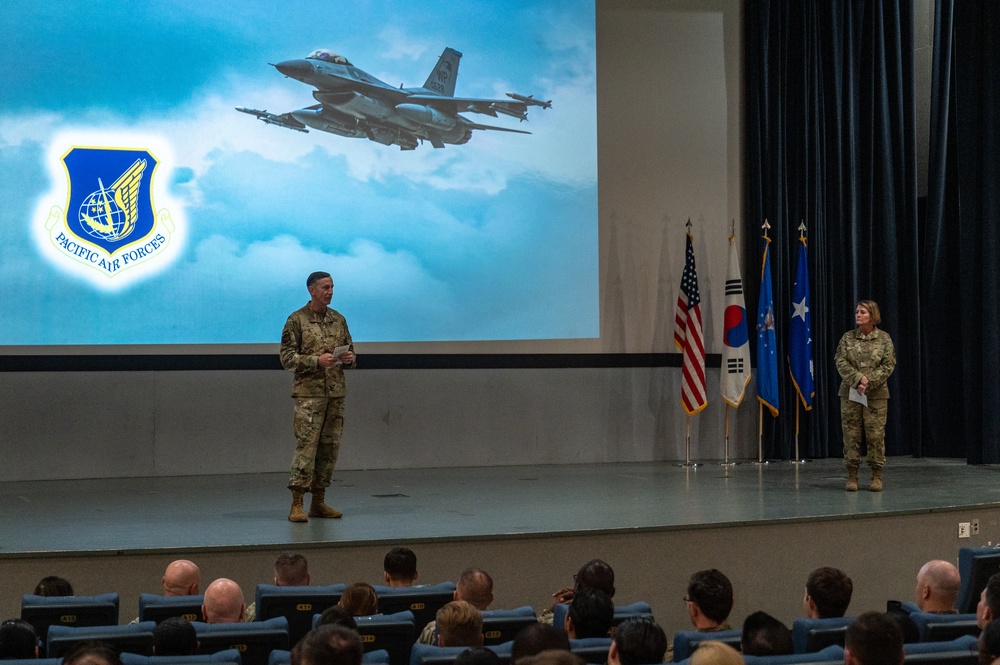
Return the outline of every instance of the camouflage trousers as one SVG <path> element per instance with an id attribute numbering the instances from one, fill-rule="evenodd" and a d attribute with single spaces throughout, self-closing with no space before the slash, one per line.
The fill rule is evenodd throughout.
<path id="1" fill-rule="evenodd" d="M 867 444 L 867 463 L 872 469 L 885 466 L 885 446 L 884 441 L 887 412 L 888 399 L 868 399 L 868 407 L 841 397 L 841 408 L 845 466 L 857 468 L 860 464 L 860 448 L 863 428 Z"/>
<path id="2" fill-rule="evenodd" d="M 297 445 L 291 464 L 288 488 L 309 491 L 313 489 L 324 489 L 329 486 L 339 453 L 340 442 L 343 429 L 344 398 L 310 397 L 296 397 L 295 402 L 294 429 Z"/>

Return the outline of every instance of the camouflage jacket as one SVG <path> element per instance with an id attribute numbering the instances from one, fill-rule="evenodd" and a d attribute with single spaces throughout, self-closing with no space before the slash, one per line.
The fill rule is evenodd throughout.
<path id="1" fill-rule="evenodd" d="M 842 379 L 839 395 L 843 398 L 848 398 L 850 388 L 859 386 L 862 376 L 867 376 L 869 383 L 866 395 L 873 399 L 885 399 L 890 397 L 886 381 L 894 370 L 896 363 L 895 350 L 890 336 L 886 332 L 876 328 L 866 336 L 858 328 L 844 334 L 838 345 L 835 357 L 837 369 Z"/>
<path id="2" fill-rule="evenodd" d="M 334 351 L 337 346 L 349 345 L 353 352 L 353 344 L 345 318 L 338 312 L 328 307 L 324 315 L 318 315 L 307 305 L 289 316 L 283 328 L 280 349 L 280 358 L 283 368 L 295 372 L 292 397 L 342 397 L 346 395 L 346 385 L 342 366 L 337 365 L 324 369 L 318 365 L 318 357 L 325 353 Z"/>

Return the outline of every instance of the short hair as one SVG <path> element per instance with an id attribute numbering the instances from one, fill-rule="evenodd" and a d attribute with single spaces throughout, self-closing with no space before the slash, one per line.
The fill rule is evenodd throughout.
<path id="1" fill-rule="evenodd" d="M 476 648 L 470 648 L 458 655 L 454 661 L 455 665 L 501 665 L 502 662 L 499 656 L 492 650 L 485 647 L 480 647 Z"/>
<path id="2" fill-rule="evenodd" d="M 845 638 L 845 646 L 862 665 L 900 665 L 903 651 L 903 634 L 897 623 L 883 613 L 871 611 L 861 614 L 847 628 Z"/>
<path id="3" fill-rule="evenodd" d="M 700 643 L 691 655 L 689 661 L 690 665 L 743 665 L 744 661 L 739 652 L 729 645 L 717 640 L 709 640 Z"/>
<path id="4" fill-rule="evenodd" d="M 96 641 L 85 641 L 76 644 L 63 656 L 62 665 L 122 665 L 119 653 L 108 643 Z"/>
<path id="5" fill-rule="evenodd" d="M 374 588 L 369 584 L 362 582 L 358 582 L 347 587 L 340 598 L 339 605 L 346 610 L 353 616 L 366 616 L 378 613 L 378 598 Z"/>
<path id="6" fill-rule="evenodd" d="M 983 662 L 983 657 L 988 657 L 987 662 L 991 662 L 1000 656 L 1000 619 L 993 619 L 982 631 L 978 640 L 978 650 L 981 657 L 979 662 Z"/>
<path id="7" fill-rule="evenodd" d="M 360 636 L 356 631 L 334 624 L 327 624 L 310 631 L 295 645 L 291 652 L 291 665 L 362 665 L 363 649 Z"/>
<path id="8" fill-rule="evenodd" d="M 357 630 L 357 624 L 350 612 L 340 605 L 333 605 L 322 612 L 316 623 L 316 628 L 325 625 L 329 625 L 333 624 L 342 626 L 352 630 Z"/>
<path id="9" fill-rule="evenodd" d="M 489 574 L 479 568 L 471 567 L 463 571 L 456 586 L 456 593 L 459 598 L 468 602 L 479 609 L 484 609 L 492 602 L 493 580 Z"/>
<path id="10" fill-rule="evenodd" d="M 155 656 L 187 656 L 196 654 L 198 649 L 198 640 L 194 626 L 186 619 L 179 617 L 170 617 L 160 622 L 152 631 L 152 642 Z"/>
<path id="11" fill-rule="evenodd" d="M 721 623 L 727 619 L 733 607 L 733 589 L 730 580 L 722 573 L 715 568 L 694 573 L 690 579 L 687 589 L 687 600 L 696 604 L 704 615 L 713 621 Z"/>
<path id="12" fill-rule="evenodd" d="M 326 272 L 322 271 L 315 271 L 310 274 L 307 278 L 306 282 L 307 288 L 312 286 L 316 282 L 322 279 L 328 278 L 332 278 L 330 274 Z"/>
<path id="13" fill-rule="evenodd" d="M 631 617 L 621 622 L 616 630 L 614 639 L 620 662 L 624 665 L 638 665 L 663 662 L 667 647 L 667 638 L 662 628 L 650 617 Z"/>
<path id="14" fill-rule="evenodd" d="M 538 654 L 524 657 L 522 660 L 516 662 L 516 665 L 585 665 L 584 659 L 568 650 L 556 649 L 550 649 L 539 652 Z"/>
<path id="15" fill-rule="evenodd" d="M 866 299 L 857 301 L 856 308 L 860 306 L 865 308 L 871 314 L 871 324 L 874 326 L 880 325 L 881 321 L 880 309 L 878 305 L 874 300 Z"/>
<path id="16" fill-rule="evenodd" d="M 762 611 L 758 611 L 747 616 L 743 623 L 741 639 L 741 650 L 744 655 L 763 656 L 788 655 L 794 653 L 792 634 L 788 627 L 776 618 Z"/>
<path id="17" fill-rule="evenodd" d="M 452 601 L 444 605 L 436 614 L 436 628 L 442 642 L 441 646 L 458 646 L 477 647 L 482 645 L 483 633 L 483 620 L 480 611 L 465 601 Z"/>
<path id="18" fill-rule="evenodd" d="M 37 657 L 39 644 L 38 636 L 33 627 L 30 623 L 21 619 L 9 619 L 0 623 L 0 660 L 17 659 L 33 659 Z"/>
<path id="19" fill-rule="evenodd" d="M 613 599 L 616 590 L 614 584 L 615 578 L 614 571 L 611 566 L 601 559 L 593 559 L 583 565 L 574 577 L 576 591 L 586 588 L 599 589 Z"/>
<path id="20" fill-rule="evenodd" d="M 985 597 L 987 605 L 993 618 L 1000 618 L 1000 572 L 991 576 L 988 580 L 985 589 Z"/>
<path id="21" fill-rule="evenodd" d="M 34 590 L 34 595 L 45 596 L 70 596 L 74 595 L 73 588 L 69 581 L 61 577 L 55 576 L 46 576 L 39 581 Z"/>
<path id="22" fill-rule="evenodd" d="M 841 570 L 831 567 L 820 567 L 812 572 L 809 576 L 806 583 L 806 592 L 815 604 L 820 618 L 832 618 L 844 616 L 850 603 L 853 591 L 853 584 L 851 579 Z"/>
<path id="23" fill-rule="evenodd" d="M 540 623 L 533 623 L 519 630 L 514 639 L 511 650 L 511 663 L 516 663 L 519 659 L 536 655 L 546 650 L 560 650 L 569 651 L 570 647 L 569 640 L 567 633 L 551 625 Z"/>
<path id="24" fill-rule="evenodd" d="M 607 637 L 614 620 L 614 606 L 610 597 L 601 590 L 590 588 L 585 588 L 574 595 L 568 609 L 567 615 L 573 625 L 576 638 Z"/>
<path id="25" fill-rule="evenodd" d="M 308 585 L 309 575 L 308 563 L 306 559 L 302 554 L 286 552 L 279 555 L 274 563 L 275 578 L 284 586 L 304 586 Z"/>
<path id="26" fill-rule="evenodd" d="M 404 547 L 394 547 L 385 555 L 384 562 L 384 571 L 394 580 L 413 580 L 417 573 L 417 559 L 415 554 L 411 549 Z"/>

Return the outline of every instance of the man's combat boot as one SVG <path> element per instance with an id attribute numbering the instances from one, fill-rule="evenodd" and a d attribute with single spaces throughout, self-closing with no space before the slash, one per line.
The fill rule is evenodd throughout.
<path id="1" fill-rule="evenodd" d="M 854 492 L 858 491 L 858 466 L 854 465 L 848 465 L 846 466 L 848 473 L 848 479 L 845 487 L 845 491 Z"/>
<path id="2" fill-rule="evenodd" d="M 869 490 L 873 492 L 881 492 L 883 488 L 882 477 L 882 471 L 881 467 L 872 467 L 872 479 Z"/>
<path id="3" fill-rule="evenodd" d="M 342 517 L 342 513 L 328 506 L 324 503 L 325 495 L 325 488 L 321 489 L 313 489 L 311 503 L 309 511 L 309 517 L 329 518 L 338 518 Z"/>
<path id="4" fill-rule="evenodd" d="M 304 496 L 305 492 L 303 490 L 293 489 L 292 492 L 293 497 L 290 512 L 288 518 L 289 521 L 299 523 L 308 521 L 307 515 L 304 511 Z"/>

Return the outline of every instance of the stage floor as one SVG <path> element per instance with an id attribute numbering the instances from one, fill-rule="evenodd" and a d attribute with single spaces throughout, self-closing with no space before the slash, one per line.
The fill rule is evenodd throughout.
<path id="1" fill-rule="evenodd" d="M 101 553 L 138 553 L 294 546 L 303 547 L 503 538 L 665 530 L 834 519 L 856 516 L 904 515 L 1000 505 L 1000 466 L 969 466 L 962 460 L 900 457 L 890 459 L 885 474 L 886 491 L 845 493 L 842 461 L 833 459 L 797 464 L 782 462 L 724 467 L 715 462 L 688 469 L 665 463 L 358 471 L 337 472 L 327 500 L 346 514 L 341 520 L 311 520 L 306 524 L 290 524 L 286 519 L 290 498 L 283 473 L 243 475 L 0 483 L 0 558 Z M 863 488 L 867 486 L 868 470 L 862 467 Z"/>

